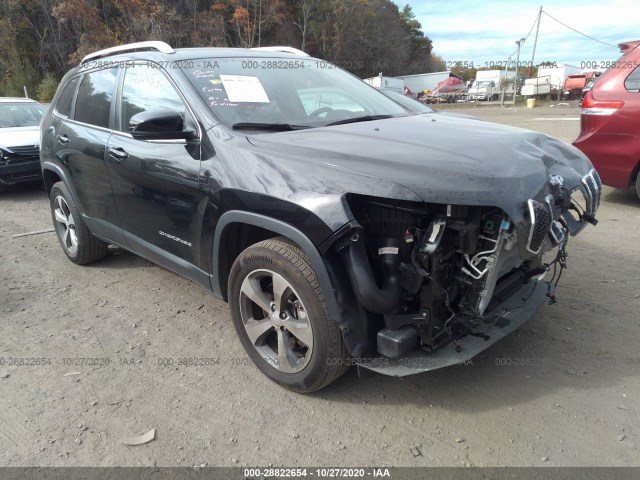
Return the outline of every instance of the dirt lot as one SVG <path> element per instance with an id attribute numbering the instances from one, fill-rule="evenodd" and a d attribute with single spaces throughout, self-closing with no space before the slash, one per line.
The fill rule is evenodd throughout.
<path id="1" fill-rule="evenodd" d="M 640 465 L 640 314 L 640 203 L 632 193 L 606 189 L 597 228 L 589 228 L 569 243 L 569 269 L 564 273 L 558 292 L 558 304 L 544 307 L 531 322 L 466 365 L 399 379 L 351 371 L 333 386 L 311 396 L 299 396 L 277 387 L 249 364 L 235 335 L 226 305 L 188 281 L 127 252 L 116 251 L 100 264 L 81 268 L 66 260 L 53 233 L 13 238 L 15 234 L 51 228 L 48 199 L 38 186 L 16 188 L 0 196 L 0 359 L 0 461 L 3 466 L 127 466 L 260 465 L 425 466 Z M 458 107 L 454 110 L 502 123 L 538 130 L 571 142 L 579 129 L 577 108 L 565 106 L 532 108 Z M 217 359 L 211 366 L 164 366 L 165 360 L 198 357 Z M 143 446 L 122 446 L 121 439 L 144 433 L 156 427 L 156 440 Z M 91 365 L 68 364 L 77 358 L 98 359 Z M 10 366 L 16 358 L 39 364 Z"/>

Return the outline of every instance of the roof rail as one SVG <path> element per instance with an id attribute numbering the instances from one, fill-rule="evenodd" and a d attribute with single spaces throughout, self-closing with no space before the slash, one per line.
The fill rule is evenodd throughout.
<path id="1" fill-rule="evenodd" d="M 109 48 L 98 51 L 85 56 L 79 64 L 82 64 L 88 61 L 122 53 L 141 51 L 157 51 L 168 54 L 176 52 L 171 46 L 164 42 L 158 41 L 146 41 L 144 42 L 132 43 Z"/>
<path id="2" fill-rule="evenodd" d="M 257 47 L 251 48 L 251 50 L 270 51 L 275 52 L 279 52 L 288 53 L 301 56 L 309 56 L 308 54 L 301 50 L 292 47 L 284 46 L 272 46 L 268 47 Z"/>

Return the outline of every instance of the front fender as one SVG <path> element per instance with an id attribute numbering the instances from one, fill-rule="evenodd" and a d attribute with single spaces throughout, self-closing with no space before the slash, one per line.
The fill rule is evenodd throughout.
<path id="1" fill-rule="evenodd" d="M 215 261 L 211 277 L 211 285 L 213 293 L 221 298 L 223 289 L 221 284 L 222 278 L 219 259 L 225 253 L 221 251 L 225 230 L 233 224 L 246 224 L 265 229 L 287 238 L 293 242 L 304 251 L 314 269 L 320 285 L 324 293 L 328 308 L 332 318 L 336 321 L 343 334 L 349 331 L 349 327 L 344 319 L 339 305 L 336 299 L 336 294 L 324 261 L 319 251 L 310 239 L 302 232 L 296 228 L 282 221 L 262 215 L 245 211 L 234 210 L 224 213 L 218 220 L 214 236 L 212 257 Z"/>

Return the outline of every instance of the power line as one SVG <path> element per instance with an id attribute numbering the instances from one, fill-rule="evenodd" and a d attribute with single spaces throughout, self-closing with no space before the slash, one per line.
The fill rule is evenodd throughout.
<path id="1" fill-rule="evenodd" d="M 581 32 L 566 24 L 552 16 L 550 14 L 543 10 L 543 13 L 549 17 L 562 25 L 567 28 L 583 36 L 592 40 L 610 47 L 617 48 L 615 45 L 612 45 L 597 39 Z"/>
<path id="2" fill-rule="evenodd" d="M 522 43 L 526 42 L 526 41 L 529 37 L 538 20 L 538 15 L 536 15 L 536 18 L 532 24 L 532 25 L 528 33 L 524 38 L 524 40 Z M 514 56 L 517 52 L 518 49 L 516 49 L 509 57 L 510 58 Z"/>
<path id="3" fill-rule="evenodd" d="M 537 17 L 536 15 L 536 21 L 535 19 L 528 33 L 525 37 L 525 40 L 523 41 L 526 41 L 532 32 L 534 27 L 535 27 L 538 15 Z"/>
<path id="4" fill-rule="evenodd" d="M 602 41 L 583 33 L 559 20 L 548 13 L 541 8 L 542 13 L 543 13 L 553 20 L 559 23 L 565 27 L 583 36 L 592 40 L 610 47 L 617 48 L 617 45 L 612 45 Z M 524 42 L 528 39 L 532 32 L 535 26 L 538 21 L 538 15 L 536 15 L 536 18 L 533 23 L 528 33 L 524 38 Z M 516 49 L 508 58 L 510 59 L 517 53 L 518 49 Z"/>

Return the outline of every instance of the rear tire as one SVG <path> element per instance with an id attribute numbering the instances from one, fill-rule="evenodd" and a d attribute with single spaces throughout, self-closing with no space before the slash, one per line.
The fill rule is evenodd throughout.
<path id="1" fill-rule="evenodd" d="M 636 179 L 636 186 L 635 184 L 636 189 L 636 193 L 639 199 L 640 199 L 640 173 L 638 173 L 638 175 Z"/>
<path id="2" fill-rule="evenodd" d="M 64 252 L 71 261 L 80 265 L 88 264 L 102 259 L 107 255 L 108 245 L 92 235 L 85 223 L 66 186 L 63 182 L 58 182 L 53 185 L 50 195 L 51 214 L 56 234 Z"/>
<path id="3" fill-rule="evenodd" d="M 236 331 L 247 354 L 262 373 L 281 386 L 300 393 L 309 393 L 319 390 L 333 382 L 348 370 L 350 358 L 338 326 L 329 313 L 325 297 L 314 270 L 306 254 L 296 246 L 283 238 L 276 238 L 257 243 L 244 250 L 235 261 L 231 269 L 228 289 L 231 314 Z"/>

